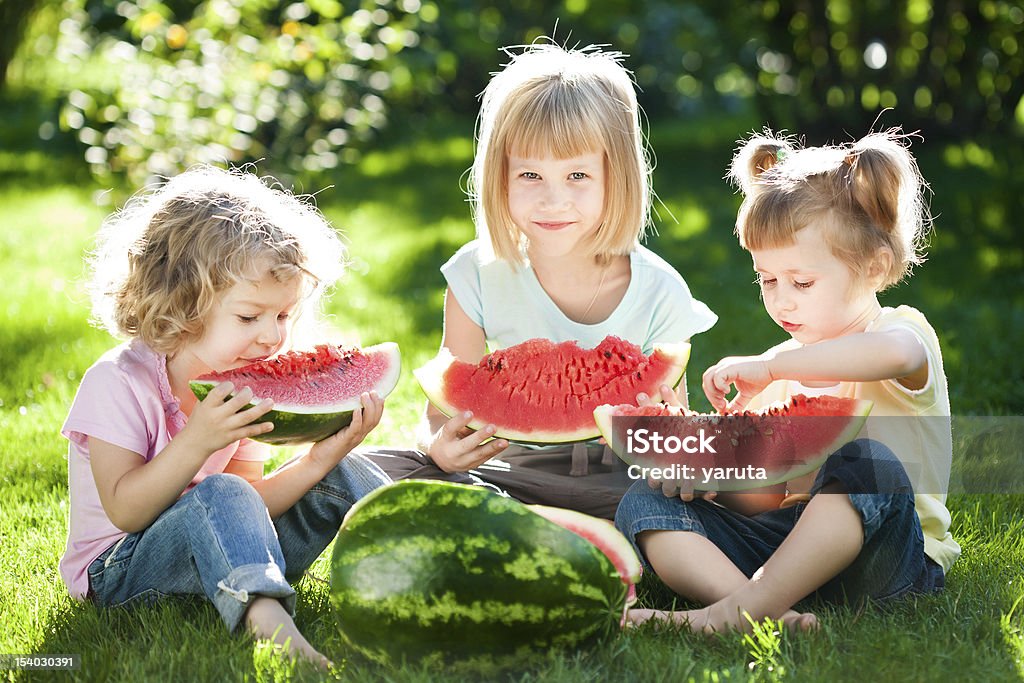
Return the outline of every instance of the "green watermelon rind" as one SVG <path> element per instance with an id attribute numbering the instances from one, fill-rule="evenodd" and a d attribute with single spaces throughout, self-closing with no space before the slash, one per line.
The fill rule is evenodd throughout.
<path id="1" fill-rule="evenodd" d="M 569 431 L 547 433 L 538 431 L 528 433 L 503 427 L 495 422 L 482 420 L 475 415 L 467 426 L 473 430 L 478 430 L 489 424 L 495 424 L 497 431 L 492 438 L 501 438 L 518 443 L 533 445 L 547 445 L 585 441 L 598 438 L 600 433 L 595 424 Z M 462 411 L 446 400 L 443 379 L 446 369 L 457 359 L 446 349 L 442 348 L 440 353 L 425 365 L 412 371 L 431 404 L 449 418 Z M 666 385 L 674 388 L 682 381 L 690 356 L 691 346 L 688 342 L 655 344 L 651 355 L 658 353 L 673 361 L 659 381 L 651 381 L 652 390 L 648 392 L 654 402 L 661 400 L 660 387 Z"/>
<path id="2" fill-rule="evenodd" d="M 303 406 L 279 404 L 259 419 L 259 422 L 271 422 L 275 425 L 273 431 L 250 438 L 272 445 L 294 445 L 320 441 L 333 435 L 350 424 L 355 410 L 361 407 L 359 395 L 343 402 L 327 406 Z M 401 370 L 401 355 L 398 345 L 392 341 L 360 349 L 364 355 L 385 355 L 388 359 L 388 372 L 370 391 L 376 391 L 381 398 L 385 398 L 397 385 Z M 197 380 L 192 380 L 189 387 L 199 400 L 203 400 L 218 382 Z M 247 404 L 242 410 L 250 408 L 253 404 Z"/>
<path id="3" fill-rule="evenodd" d="M 756 484 L 749 480 L 735 479 L 711 482 L 710 490 L 729 492 L 746 490 L 755 486 L 759 487 L 779 484 L 806 475 L 820 468 L 830 455 L 855 439 L 861 430 L 873 406 L 873 402 L 869 400 L 857 399 L 849 416 L 850 421 L 836 436 L 830 444 L 816 451 L 812 450 L 803 455 L 799 465 L 795 465 L 787 469 L 767 473 L 767 479 L 757 479 Z M 597 407 L 594 412 L 595 422 L 610 448 L 625 464 L 646 467 L 664 467 L 655 463 L 645 463 L 639 458 L 630 457 L 629 453 L 620 453 L 616 448 L 621 450 L 622 440 L 614 437 L 614 432 L 612 418 L 616 416 L 616 410 L 625 407 L 632 408 L 636 406 L 613 405 L 607 404 Z M 829 416 L 833 419 L 839 416 Z"/>
<path id="4" fill-rule="evenodd" d="M 612 562 L 593 543 L 550 521 L 516 501 L 480 487 L 435 481 L 406 480 L 377 489 L 356 503 L 345 518 L 335 543 L 331 565 L 331 599 L 345 643 L 371 660 L 394 667 L 407 663 L 443 665 L 446 671 L 470 670 L 492 672 L 524 663 L 527 657 L 559 647 L 579 648 L 613 632 L 620 621 L 628 590 Z"/>

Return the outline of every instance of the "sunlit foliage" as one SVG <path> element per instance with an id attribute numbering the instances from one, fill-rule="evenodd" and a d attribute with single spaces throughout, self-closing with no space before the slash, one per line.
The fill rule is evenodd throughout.
<path id="1" fill-rule="evenodd" d="M 333 0 L 282 3 L 275 0 L 207 0 L 197 5 L 166 0 L 66 0 L 54 53 L 75 77 L 59 116 L 61 129 L 73 131 L 84 147 L 85 158 L 96 176 L 125 175 L 136 184 L 158 174 L 171 174 L 195 162 L 233 163 L 268 158 L 274 168 L 296 171 L 322 171 L 355 159 L 359 143 L 387 122 L 387 93 L 411 85 L 397 55 L 418 42 L 417 28 L 426 20 L 418 0 L 367 2 L 355 7 Z"/>
<path id="2" fill-rule="evenodd" d="M 263 158 L 266 170 L 285 175 L 321 172 L 357 160 L 389 120 L 416 126 L 417 116 L 473 115 L 487 78 L 508 59 L 499 48 L 549 37 L 565 45 L 607 44 L 623 53 L 640 89 L 640 101 L 650 119 L 755 109 L 763 122 L 816 136 L 861 135 L 870 128 L 901 124 L 907 130 L 921 129 L 929 139 L 984 134 L 1020 137 L 1024 129 L 1024 7 L 1012 0 L 829 0 L 821 2 L 766 0 L 683 3 L 672 0 L 506 0 L 482 5 L 472 0 L 169 0 L 6 0 L 8 5 L 42 3 L 41 25 L 22 50 L 21 78 L 45 80 L 63 103 L 58 118 L 40 127 L 42 135 L 74 134 L 94 175 L 138 182 L 202 161 L 236 163 Z"/>

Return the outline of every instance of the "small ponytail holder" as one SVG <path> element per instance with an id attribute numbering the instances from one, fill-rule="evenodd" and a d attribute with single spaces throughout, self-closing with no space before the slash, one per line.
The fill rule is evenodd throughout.
<path id="1" fill-rule="evenodd" d="M 787 149 L 785 147 L 781 147 L 776 150 L 775 155 L 776 159 L 776 163 L 782 163 L 786 157 L 788 153 Z"/>

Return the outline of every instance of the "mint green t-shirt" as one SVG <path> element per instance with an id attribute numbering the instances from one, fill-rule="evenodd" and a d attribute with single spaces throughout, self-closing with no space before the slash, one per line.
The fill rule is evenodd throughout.
<path id="1" fill-rule="evenodd" d="M 640 346 L 645 353 L 650 353 L 655 343 L 684 341 L 714 325 L 718 317 L 702 302 L 693 298 L 685 281 L 675 269 L 647 248 L 639 246 L 630 253 L 631 280 L 621 302 L 606 320 L 593 324 L 581 324 L 566 317 L 544 290 L 529 263 L 519 266 L 504 261 L 484 258 L 479 240 L 474 240 L 463 246 L 441 269 L 459 305 L 472 321 L 483 329 L 491 351 L 517 344 L 532 338 L 545 338 L 557 342 L 575 340 L 583 347 L 594 347 L 608 335 L 615 335 Z"/>

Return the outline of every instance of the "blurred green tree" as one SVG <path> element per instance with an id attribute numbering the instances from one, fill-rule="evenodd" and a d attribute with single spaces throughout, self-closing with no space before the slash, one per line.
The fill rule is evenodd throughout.
<path id="1" fill-rule="evenodd" d="M 981 133 L 1020 134 L 1019 108 L 1024 96 L 1024 11 L 1020 2 L 1008 0 L 867 0 L 792 1 L 756 0 L 729 12 L 721 10 L 716 15 L 730 30 L 740 67 L 755 81 L 757 109 L 774 124 L 808 132 L 846 130 L 852 135 L 864 134 L 882 109 L 895 109 L 887 118 L 909 129 L 920 128 L 929 136 L 959 137 Z"/>
<path id="2" fill-rule="evenodd" d="M 489 76 L 507 60 L 500 47 L 528 43 L 546 36 L 564 45 L 605 44 L 628 55 L 646 113 L 651 119 L 753 107 L 768 125 L 814 134 L 864 134 L 885 107 L 896 110 L 881 121 L 921 130 L 930 138 L 983 134 L 1019 136 L 1024 128 L 1024 7 L 1012 0 L 728 0 L 712 3 L 681 3 L 668 0 L 504 0 L 484 6 L 473 0 L 51 0 L 45 4 L 51 26 L 21 52 L 37 65 L 21 77 L 49 83 L 63 102 L 59 125 L 76 136 L 93 173 L 101 178 L 126 177 L 135 185 L 157 174 L 169 174 L 197 161 L 238 163 L 262 158 L 267 171 L 286 176 L 324 171 L 359 158 L 360 150 L 391 118 L 413 127 L 421 114 L 472 116 Z M 5 8 L 33 0 L 0 0 Z"/>
<path id="3" fill-rule="evenodd" d="M 281 175 L 321 171 L 356 158 L 359 144 L 385 125 L 388 116 L 384 92 L 400 93 L 413 85 L 407 69 L 395 56 L 418 42 L 418 29 L 426 20 L 418 0 L 369 0 L 345 5 L 338 0 L 285 1 L 265 0 L 65 0 L 54 57 L 63 65 L 64 75 L 57 87 L 66 94 L 60 116 L 61 127 L 74 133 L 85 148 L 85 158 L 94 174 L 104 180 L 124 176 L 135 186 L 156 176 L 172 174 L 196 162 L 237 163 L 266 158 L 266 170 Z"/>
<path id="4" fill-rule="evenodd" d="M 8 67 L 12 60 L 22 40 L 26 28 L 32 15 L 40 3 L 40 0 L 0 0 L 0 29 L 5 37 L 0 43 L 0 91 L 5 87 Z"/>
<path id="5" fill-rule="evenodd" d="M 446 0 L 437 4 L 439 19 L 421 27 L 419 46 L 402 54 L 402 59 L 415 72 L 430 62 L 436 67 L 438 79 L 427 83 L 432 90 L 420 92 L 429 99 L 418 102 L 436 110 L 452 110 L 471 115 L 477 111 L 478 97 L 490 78 L 509 58 L 501 50 L 545 38 L 569 47 L 598 44 L 625 54 L 625 66 L 632 70 L 640 91 L 640 101 L 651 118 L 672 114 L 740 107 L 753 93 L 753 87 L 738 70 L 725 28 L 701 3 L 682 3 L 670 0 L 506 0 L 482 6 L 475 0 Z"/>

